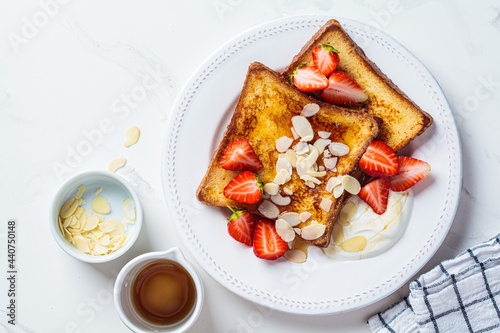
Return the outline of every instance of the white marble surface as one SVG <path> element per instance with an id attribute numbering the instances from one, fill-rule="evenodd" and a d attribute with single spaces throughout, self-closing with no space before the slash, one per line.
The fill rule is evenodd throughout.
<path id="1" fill-rule="evenodd" d="M 456 218 L 444 243 L 422 272 L 465 249 L 498 233 L 498 199 L 500 155 L 499 111 L 500 99 L 500 3 L 496 1 L 330 1 L 268 0 L 146 1 L 115 0 L 95 1 L 64 0 L 26 1 L 4 0 L 0 3 L 0 161 L 0 253 L 5 253 L 6 223 L 11 217 L 18 220 L 18 324 L 16 329 L 6 326 L 5 312 L 7 285 L 3 277 L 0 284 L 1 306 L 0 332 L 127 332 L 112 306 L 111 289 L 116 274 L 127 261 L 141 253 L 182 245 L 167 212 L 162 193 L 160 156 L 163 133 L 176 94 L 195 69 L 214 51 L 232 37 L 260 23 L 286 16 L 302 14 L 326 14 L 358 20 L 377 26 L 403 44 L 421 60 L 436 77 L 452 107 L 462 142 L 463 166 L 463 189 Z M 125 256 L 111 263 L 92 265 L 77 261 L 63 252 L 52 239 L 48 225 L 48 209 L 54 193 L 63 180 L 83 170 L 105 169 L 110 159 L 124 155 L 136 171 L 127 176 L 140 195 L 145 211 L 145 225 L 137 243 Z M 325 332 L 367 332 L 366 319 L 407 294 L 407 285 L 383 300 L 362 309 L 344 314 L 316 317 L 294 316 L 259 307 L 231 293 L 201 271 L 206 290 L 204 310 L 191 332 Z M 128 150 L 122 146 L 123 134 L 130 125 L 136 125 L 143 131 L 139 143 Z"/>

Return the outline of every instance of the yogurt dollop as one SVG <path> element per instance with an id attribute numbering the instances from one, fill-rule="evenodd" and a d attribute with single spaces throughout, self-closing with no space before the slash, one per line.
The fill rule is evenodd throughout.
<path id="1" fill-rule="evenodd" d="M 396 192 L 390 191 L 388 199 L 388 206 L 386 211 L 383 215 L 378 215 L 364 202 L 357 196 L 352 196 L 345 204 L 334 227 L 330 245 L 322 251 L 329 257 L 336 260 L 358 260 L 377 256 L 391 248 L 401 237 L 406 229 L 410 219 L 413 207 L 413 194 L 411 189 L 403 192 Z"/>

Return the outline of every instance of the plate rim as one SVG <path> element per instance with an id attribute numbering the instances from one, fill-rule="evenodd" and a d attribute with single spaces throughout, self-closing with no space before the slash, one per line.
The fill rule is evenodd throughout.
<path id="1" fill-rule="evenodd" d="M 457 211 L 460 197 L 462 182 L 462 158 L 460 138 L 451 109 L 445 95 L 436 79 L 417 57 L 403 45 L 386 33 L 362 22 L 350 19 L 326 15 L 301 15 L 281 18 L 262 23 L 248 29 L 230 39 L 206 58 L 187 80 L 178 94 L 172 106 L 171 113 L 164 134 L 161 161 L 169 162 L 162 166 L 161 174 L 162 186 L 164 199 L 167 204 L 169 214 L 183 243 L 200 266 L 216 281 L 230 291 L 248 300 L 273 309 L 289 313 L 308 315 L 316 315 L 335 314 L 355 310 L 372 304 L 390 295 L 412 278 L 432 257 L 439 249 L 450 229 Z M 198 88 L 189 96 L 191 88 L 200 84 L 200 78 L 204 71 L 211 68 L 218 61 L 222 62 L 237 51 L 227 55 L 227 51 L 236 45 L 235 42 L 246 40 L 250 35 L 259 36 L 272 30 L 278 31 L 286 25 L 323 25 L 327 20 L 332 18 L 337 20 L 344 26 L 363 27 L 366 34 L 368 26 L 375 31 L 382 41 L 407 53 L 407 55 L 401 54 L 423 78 L 429 78 L 436 87 L 437 93 L 431 97 L 438 99 L 440 106 L 439 112 L 444 123 L 448 124 L 445 134 L 453 137 L 447 151 L 457 162 L 450 167 L 457 172 L 450 172 L 446 197 L 450 202 L 443 210 L 443 214 L 447 210 L 446 217 L 440 218 L 433 232 L 434 239 L 427 241 L 414 257 L 403 265 L 402 271 L 413 261 L 418 262 L 407 269 L 403 273 L 388 277 L 387 281 L 378 285 L 379 291 L 370 290 L 371 294 L 366 299 L 367 293 L 363 293 L 366 301 L 361 301 L 357 298 L 343 301 L 340 308 L 335 305 L 339 300 L 307 302 L 280 298 L 252 287 L 231 276 L 229 284 L 227 276 L 224 280 L 220 269 L 215 271 L 213 265 L 217 265 L 212 258 L 202 257 L 198 254 L 207 255 L 203 248 L 196 248 L 192 242 L 197 239 L 193 234 L 187 235 L 181 225 L 179 218 L 187 219 L 184 213 L 178 212 L 179 206 L 174 204 L 171 194 L 176 194 L 177 189 L 174 181 L 175 177 L 168 177 L 169 173 L 175 174 L 175 162 L 171 165 L 169 156 L 175 155 L 175 149 L 171 154 L 169 148 L 175 134 L 179 132 L 182 123 L 183 113 L 189 109 L 189 102 Z M 189 95 L 188 105 L 182 110 L 183 104 Z M 210 74 L 201 79 L 202 83 Z M 381 289 L 386 283 L 390 286 Z M 309 306 L 300 306 L 300 302 Z M 311 307 L 311 303 L 319 304 Z M 173 192 L 168 190 L 173 186 Z M 276 33 L 270 32 L 271 36 Z"/>

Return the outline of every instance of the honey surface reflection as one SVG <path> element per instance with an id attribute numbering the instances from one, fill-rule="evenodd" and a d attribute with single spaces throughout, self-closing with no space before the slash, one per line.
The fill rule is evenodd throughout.
<path id="1" fill-rule="evenodd" d="M 132 303 L 137 313 L 146 321 L 157 325 L 170 325 L 180 322 L 190 314 L 194 306 L 196 297 L 196 288 L 193 280 L 189 273 L 179 264 L 175 261 L 164 259 L 151 262 L 140 270 L 133 281 L 131 293 Z"/>

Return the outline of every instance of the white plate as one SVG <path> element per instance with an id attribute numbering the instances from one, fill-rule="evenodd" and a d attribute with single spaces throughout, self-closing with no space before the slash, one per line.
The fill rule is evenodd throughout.
<path id="1" fill-rule="evenodd" d="M 393 81 L 421 107 L 434 117 L 434 124 L 422 135 L 405 148 L 405 153 L 429 162 L 432 168 L 430 175 L 414 187 L 415 198 L 413 215 L 407 230 L 398 243 L 385 253 L 377 257 L 360 261 L 340 262 L 329 259 L 316 248 L 311 248 L 306 264 L 294 264 L 283 259 L 272 262 L 255 258 L 252 249 L 234 241 L 226 232 L 227 209 L 212 207 L 197 202 L 195 192 L 206 171 L 213 153 L 220 141 L 231 116 L 244 81 L 248 66 L 251 62 L 258 61 L 275 70 L 282 70 L 329 17 L 303 16 L 281 19 L 254 28 L 233 39 L 214 54 L 201 66 L 183 88 L 174 106 L 163 144 L 162 179 L 165 198 L 174 222 L 186 246 L 202 267 L 216 280 L 228 289 L 249 300 L 274 309 L 298 314 L 330 314 L 356 309 L 381 299 L 393 292 L 411 278 L 432 256 L 445 238 L 456 212 L 461 184 L 461 156 L 459 139 L 450 108 L 438 84 L 425 67 L 407 50 L 394 39 L 362 23 L 344 19 L 338 19 L 351 36 Z"/>

